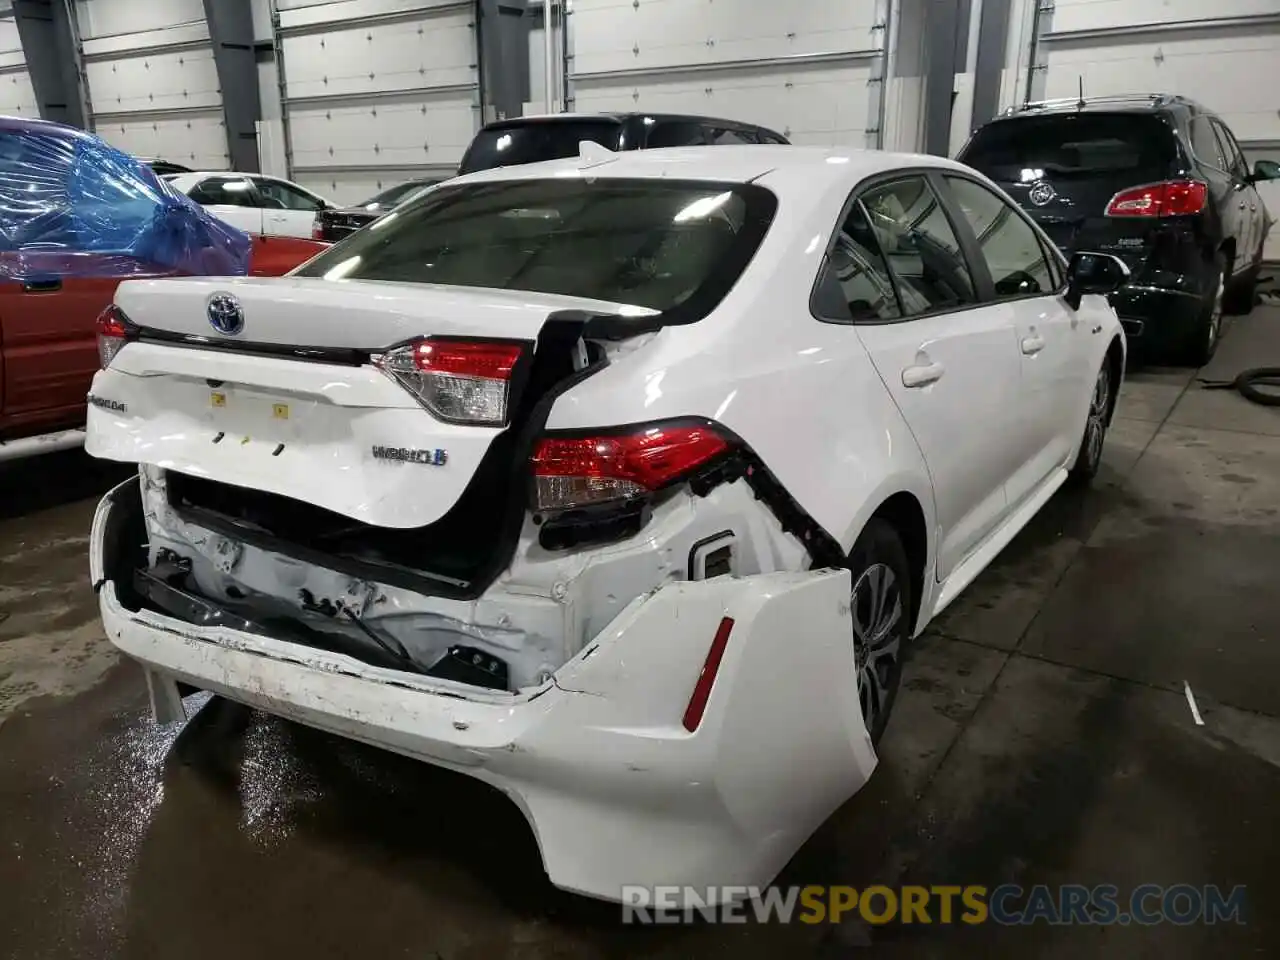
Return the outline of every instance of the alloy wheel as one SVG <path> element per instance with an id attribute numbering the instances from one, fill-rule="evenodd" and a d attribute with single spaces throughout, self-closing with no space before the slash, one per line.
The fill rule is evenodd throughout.
<path id="1" fill-rule="evenodd" d="M 1100 460 L 1104 443 L 1110 402 L 1111 386 L 1110 365 L 1104 362 L 1098 376 L 1091 399 L 1086 427 L 1085 446 L 1088 462 L 1091 466 L 1097 464 Z"/>
<path id="2" fill-rule="evenodd" d="M 852 592 L 852 614 L 855 658 L 859 682 L 859 695 L 864 723 L 869 733 L 876 731 L 889 703 L 903 646 L 905 622 L 902 593 L 893 570 L 887 564 L 875 563 L 868 567 L 854 584 Z"/>

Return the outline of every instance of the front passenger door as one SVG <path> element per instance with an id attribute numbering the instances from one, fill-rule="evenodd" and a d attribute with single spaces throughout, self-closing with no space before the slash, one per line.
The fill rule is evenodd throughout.
<path id="1" fill-rule="evenodd" d="M 974 179 L 948 174 L 943 179 L 950 197 L 973 234 L 992 283 L 992 308 L 1007 315 L 1015 333 L 1020 368 L 1019 413 L 1015 426 L 1018 447 L 1017 464 L 1008 481 L 1008 501 L 1013 508 L 1034 494 L 1068 462 L 1079 446 L 1093 374 L 1085 370 L 1092 362 L 1085 342 L 1091 334 L 1058 294 L 1062 285 L 1061 264 L 1048 260 L 1038 234 L 1020 210 Z"/>
<path id="2" fill-rule="evenodd" d="M 855 321 L 858 334 L 919 445 L 933 483 L 937 524 L 937 576 L 942 581 L 985 540 L 1006 516 L 1005 482 L 1015 461 L 1009 440 L 1018 411 L 1019 363 L 1009 311 L 982 306 L 972 272 L 948 218 L 927 178 L 921 174 L 885 180 L 863 191 L 846 220 L 843 240 L 874 253 L 884 281 L 872 284 L 858 274 L 859 286 L 847 290 L 853 304 L 880 302 L 887 287 L 893 294 L 894 320 Z"/>
<path id="3" fill-rule="evenodd" d="M 203 206 L 213 215 L 227 223 L 253 236 L 261 235 L 263 228 L 261 201 L 250 178 L 240 176 L 219 176 L 206 179 L 195 186 L 188 195 L 191 200 Z"/>
<path id="4" fill-rule="evenodd" d="M 315 227 L 316 216 L 322 205 L 318 198 L 288 183 L 270 178 L 260 177 L 255 178 L 257 188 L 263 199 L 263 231 L 268 236 L 311 238 Z"/>

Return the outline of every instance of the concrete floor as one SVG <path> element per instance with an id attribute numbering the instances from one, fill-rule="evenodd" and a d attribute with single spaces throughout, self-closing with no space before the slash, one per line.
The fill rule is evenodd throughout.
<path id="1" fill-rule="evenodd" d="M 781 883 L 1075 883 L 1247 884 L 1251 908 L 1245 926 L 1067 928 L 788 926 L 623 928 L 615 909 L 557 893 L 543 879 L 529 832 L 508 802 L 470 781 L 211 700 L 181 730 L 150 725 L 137 669 L 118 662 L 102 637 L 86 581 L 85 545 L 94 497 L 119 474 L 71 453 L 0 470 L 0 955 L 18 958 L 365 956 L 425 958 L 766 957 L 784 948 L 831 958 L 873 942 L 885 956 L 1042 958 L 1280 956 L 1280 652 L 1280 408 L 1254 407 L 1233 393 L 1202 391 L 1187 371 L 1132 371 L 1095 488 L 1060 494 L 921 642 L 915 652 L 873 782 L 837 812 L 788 865 Z M 1280 309 L 1262 307 L 1234 325 L 1209 373 L 1224 375 L 1280 359 Z M 1196 727 L 1182 689 L 1190 683 L 1206 723 Z"/>

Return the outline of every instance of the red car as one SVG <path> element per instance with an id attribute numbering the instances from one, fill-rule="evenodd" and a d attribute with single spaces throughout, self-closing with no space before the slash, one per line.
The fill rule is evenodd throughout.
<path id="1" fill-rule="evenodd" d="M 0 117 L 0 462 L 82 444 L 88 389 L 98 365 L 97 319 L 112 302 L 117 285 L 124 279 L 189 275 L 282 275 L 328 246 L 305 239 L 248 237 L 208 215 L 196 205 L 166 188 L 150 169 L 80 130 L 50 123 Z"/>

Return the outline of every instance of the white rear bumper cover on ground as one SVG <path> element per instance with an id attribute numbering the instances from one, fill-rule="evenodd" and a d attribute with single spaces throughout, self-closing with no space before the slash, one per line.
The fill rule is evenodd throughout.
<path id="1" fill-rule="evenodd" d="M 877 761 L 859 711 L 849 609 L 849 573 L 842 571 L 783 573 L 670 584 L 632 603 L 548 684 L 527 693 L 507 694 L 371 667 L 344 656 L 222 627 L 200 627 L 149 611 L 131 612 L 120 603 L 113 583 L 104 580 L 103 546 L 117 493 L 137 491 L 128 483 L 105 497 L 94 518 L 90 567 L 108 638 L 147 669 L 154 696 L 176 679 L 280 716 L 471 775 L 504 791 L 523 811 L 534 831 L 548 876 L 557 887 L 606 899 L 620 899 L 624 885 L 750 886 L 768 884 L 815 828 L 868 779 Z M 725 616 L 734 620 L 703 718 L 692 734 L 681 721 L 717 630 Z"/>

